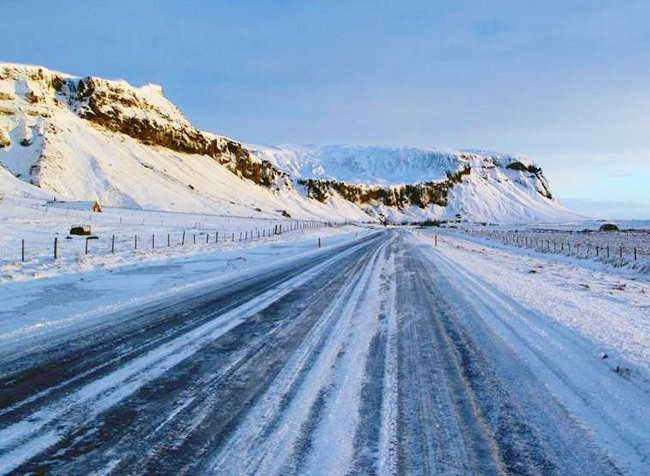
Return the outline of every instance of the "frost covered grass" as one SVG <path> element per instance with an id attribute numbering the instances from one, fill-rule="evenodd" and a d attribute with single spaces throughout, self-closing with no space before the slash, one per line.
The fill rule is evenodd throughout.
<path id="1" fill-rule="evenodd" d="M 463 232 L 474 237 L 495 241 L 510 246 L 521 248 L 526 248 L 542 253 L 549 253 L 572 257 L 577 259 L 599 261 L 618 268 L 623 267 L 632 269 L 643 273 L 650 274 L 650 230 L 631 230 L 602 232 L 588 229 L 577 231 L 549 229 L 464 229 Z"/>

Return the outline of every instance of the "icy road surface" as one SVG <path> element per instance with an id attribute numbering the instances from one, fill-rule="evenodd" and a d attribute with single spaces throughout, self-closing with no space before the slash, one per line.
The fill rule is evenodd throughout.
<path id="1" fill-rule="evenodd" d="M 647 382 L 627 379 L 624 372 L 613 372 L 576 333 L 518 305 L 484 283 L 470 286 L 470 280 L 444 256 L 404 231 L 389 231 L 339 245 L 314 256 L 281 262 L 277 267 L 249 273 L 226 286 L 161 303 L 73 329 L 68 335 L 0 355 L 0 473 L 105 474 L 577 474 L 643 474 L 650 466 L 650 401 Z"/>

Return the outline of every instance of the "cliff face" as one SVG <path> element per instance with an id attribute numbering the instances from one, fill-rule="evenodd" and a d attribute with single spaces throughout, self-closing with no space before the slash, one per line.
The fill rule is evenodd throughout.
<path id="1" fill-rule="evenodd" d="M 104 129 L 125 134 L 147 145 L 164 147 L 179 152 L 210 156 L 236 175 L 266 187 L 290 186 L 289 175 L 266 161 L 254 156 L 238 142 L 228 138 L 203 132 L 193 127 L 180 111 L 163 96 L 161 87 L 154 85 L 135 88 L 123 81 L 111 81 L 93 77 L 79 78 L 49 71 L 43 68 L 6 65 L 0 68 L 0 80 L 17 84 L 27 102 L 41 106 L 33 108 L 27 113 L 48 117 L 46 107 L 66 107 L 80 117 Z M 0 147 L 10 145 L 10 134 L 5 127 L 0 132 Z M 5 93 L 5 99 L 13 99 L 16 93 Z"/>
<path id="2" fill-rule="evenodd" d="M 380 204 L 384 206 L 405 209 L 415 206 L 423 209 L 431 205 L 437 205 L 441 207 L 448 207 L 448 192 L 454 185 L 462 182 L 462 177 L 471 173 L 471 167 L 468 166 L 454 173 L 448 173 L 446 179 L 435 182 L 430 182 L 384 186 L 378 185 L 369 185 L 342 182 L 332 179 L 298 179 L 298 183 L 306 188 L 307 193 L 310 197 L 325 203 L 336 192 L 345 199 L 360 206 L 367 205 L 375 206 Z"/>

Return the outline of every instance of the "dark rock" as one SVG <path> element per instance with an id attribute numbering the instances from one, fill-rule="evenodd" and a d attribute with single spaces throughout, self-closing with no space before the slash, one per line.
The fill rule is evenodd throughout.
<path id="1" fill-rule="evenodd" d="M 619 229 L 617 225 L 612 223 L 604 223 L 599 229 L 599 231 L 603 232 L 612 231 L 619 231 Z"/>

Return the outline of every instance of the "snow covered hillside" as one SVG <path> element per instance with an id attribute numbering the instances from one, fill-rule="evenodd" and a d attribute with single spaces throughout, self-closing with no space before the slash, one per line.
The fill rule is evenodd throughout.
<path id="1" fill-rule="evenodd" d="M 165 98 L 159 85 L 134 87 L 125 82 L 91 77 L 81 78 L 35 66 L 0 64 L 0 183 L 4 194 L 13 195 L 99 201 L 102 205 L 172 211 L 263 217 L 288 217 L 303 219 L 406 222 L 433 219 L 459 219 L 508 224 L 516 223 L 563 222 L 577 217 L 559 205 L 552 197 L 541 169 L 525 158 L 506 155 L 414 149 L 342 146 L 316 147 L 285 146 L 279 147 L 245 146 L 234 140 L 196 129 L 178 109 Z"/>
<path id="2" fill-rule="evenodd" d="M 0 64 L 0 175 L 3 193 L 42 196 L 44 190 L 52 197 L 80 200 L 98 200 L 102 205 L 200 213 L 216 213 L 265 217 L 286 216 L 285 211 L 293 218 L 330 220 L 335 219 L 367 220 L 368 216 L 352 203 L 335 199 L 325 204 L 309 199 L 295 191 L 288 176 L 267 163 L 251 155 L 238 143 L 230 139 L 196 130 L 175 106 L 164 98 L 161 88 L 153 85 L 135 88 L 122 81 L 109 81 L 96 78 L 78 78 L 37 67 Z"/>
<path id="3" fill-rule="evenodd" d="M 249 145 L 253 152 L 294 176 L 307 190 L 308 195 L 318 199 L 339 195 L 377 213 L 396 221 L 435 219 L 454 219 L 459 216 L 467 220 L 503 223 L 559 222 L 577 218 L 576 214 L 562 207 L 552 196 L 548 182 L 542 173 L 541 168 L 525 157 L 483 152 L 432 150 L 412 148 L 387 148 L 367 146 L 327 146 L 323 147 L 286 145 L 276 147 Z"/>

